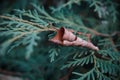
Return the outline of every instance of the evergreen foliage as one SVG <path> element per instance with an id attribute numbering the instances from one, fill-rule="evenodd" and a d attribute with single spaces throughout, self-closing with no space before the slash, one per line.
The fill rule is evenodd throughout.
<path id="1" fill-rule="evenodd" d="M 5 71 L 13 72 L 13 75 L 16 76 L 23 77 L 24 79 L 35 80 L 119 80 L 120 70 L 120 53 L 119 44 L 120 46 L 119 26 L 118 22 L 120 21 L 117 17 L 120 15 L 117 9 L 118 4 L 114 1 L 110 0 L 69 0 L 67 2 L 57 6 L 58 7 L 49 6 L 48 5 L 49 9 L 44 7 L 42 1 L 35 0 L 35 3 L 31 4 L 33 6 L 29 9 L 25 9 L 25 7 L 22 9 L 15 9 L 13 13 L 9 13 L 0 15 L 0 43 L 0 69 L 7 70 Z M 100 50 L 96 51 L 80 46 L 64 46 L 53 43 L 49 41 L 56 33 L 54 32 L 61 27 L 65 27 L 65 28 L 74 30 L 75 35 L 82 38 L 82 39 L 87 40 L 86 34 L 91 34 L 91 41 L 94 45 L 98 46 Z M 83 33 L 83 35 L 78 35 L 75 33 L 79 31 Z M 36 4 L 36 2 L 40 2 L 42 4 Z"/>

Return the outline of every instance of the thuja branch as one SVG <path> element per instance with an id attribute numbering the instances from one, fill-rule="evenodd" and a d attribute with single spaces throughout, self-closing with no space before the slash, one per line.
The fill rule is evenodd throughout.
<path id="1" fill-rule="evenodd" d="M 38 27 L 38 29 L 36 30 L 30 30 L 25 32 L 21 32 L 20 30 L 23 30 L 23 28 L 21 28 L 19 30 L 19 28 L 15 30 L 11 30 L 13 31 L 20 31 L 20 33 L 22 33 L 16 36 L 11 39 L 10 39 L 6 42 L 13 42 L 28 34 L 37 33 L 39 33 L 45 31 L 56 31 L 56 29 L 51 27 L 51 28 L 46 27 L 33 22 L 21 19 L 20 19 L 16 17 L 15 18 L 7 16 L 0 16 L 0 18 L 6 19 L 14 21 L 16 21 L 28 24 L 35 26 L 33 27 Z M 4 29 L 3 27 L 2 31 Z M 27 28 L 24 28 L 24 30 L 25 29 Z"/>
<path id="2" fill-rule="evenodd" d="M 0 18 L 7 19 L 15 21 L 21 22 L 32 25 L 39 28 L 40 29 L 32 31 L 26 32 L 24 33 L 23 31 L 22 34 L 9 40 L 11 42 L 12 42 L 18 39 L 27 34 L 31 34 L 31 33 L 35 32 L 39 33 L 37 32 L 48 31 L 56 31 L 57 29 L 52 25 L 51 24 L 49 28 L 36 23 L 26 20 L 21 19 L 16 17 L 15 18 L 13 17 L 4 16 L 0 16 Z M 111 37 L 111 35 L 107 34 L 103 34 L 92 29 L 87 27 L 81 27 L 86 29 L 98 36 Z M 72 22 L 73 25 L 79 26 L 79 25 Z M 70 23 L 69 19 L 68 21 L 67 19 L 67 23 Z M 65 19 L 65 21 L 66 21 L 66 20 Z M 95 50 L 96 50 L 96 49 L 95 48 Z"/>

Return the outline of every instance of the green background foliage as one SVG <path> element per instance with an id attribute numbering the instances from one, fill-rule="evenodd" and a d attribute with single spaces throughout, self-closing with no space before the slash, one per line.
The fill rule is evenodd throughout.
<path id="1" fill-rule="evenodd" d="M 8 0 L 2 0 L 0 7 L 1 9 L 0 14 L 0 73 L 9 75 L 14 76 L 22 77 L 23 79 L 34 80 L 120 80 L 120 46 L 120 26 L 119 22 L 120 22 L 119 16 L 120 17 L 118 8 L 120 3 L 119 0 L 62 0 Z M 72 29 L 76 32 L 81 31 L 83 35 L 75 35 L 87 41 L 87 37 L 84 34 L 91 34 L 91 41 L 94 45 L 98 46 L 100 50 L 96 51 L 80 46 L 64 46 L 53 43 L 49 41 L 56 33 L 54 32 L 54 28 L 58 28 L 64 27 L 68 29 Z"/>

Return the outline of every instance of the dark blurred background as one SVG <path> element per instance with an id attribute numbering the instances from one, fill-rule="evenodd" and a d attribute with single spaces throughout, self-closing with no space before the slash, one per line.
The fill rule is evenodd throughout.
<path id="1" fill-rule="evenodd" d="M 1 0 L 0 3 L 0 13 L 3 14 L 1 13 L 6 13 L 10 12 L 14 9 L 29 9 L 31 5 L 29 4 L 34 3 L 40 5 L 38 4 L 43 5 L 44 5 L 44 7 L 48 8 L 50 6 L 57 6 L 62 4 L 68 1 L 66 0 Z"/>

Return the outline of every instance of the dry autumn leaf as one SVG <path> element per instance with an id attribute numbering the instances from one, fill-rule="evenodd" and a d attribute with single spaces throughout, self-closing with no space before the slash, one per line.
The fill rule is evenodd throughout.
<path id="1" fill-rule="evenodd" d="M 99 51 L 97 50 L 99 50 L 98 47 L 97 47 L 89 41 L 86 41 L 82 39 L 81 38 L 76 36 L 76 35 L 73 34 L 73 31 L 71 31 L 63 27 L 61 27 L 61 28 L 57 30 L 57 34 L 52 38 L 48 41 L 50 41 L 54 43 L 66 46 L 80 46 L 88 48 L 95 50 Z"/>

